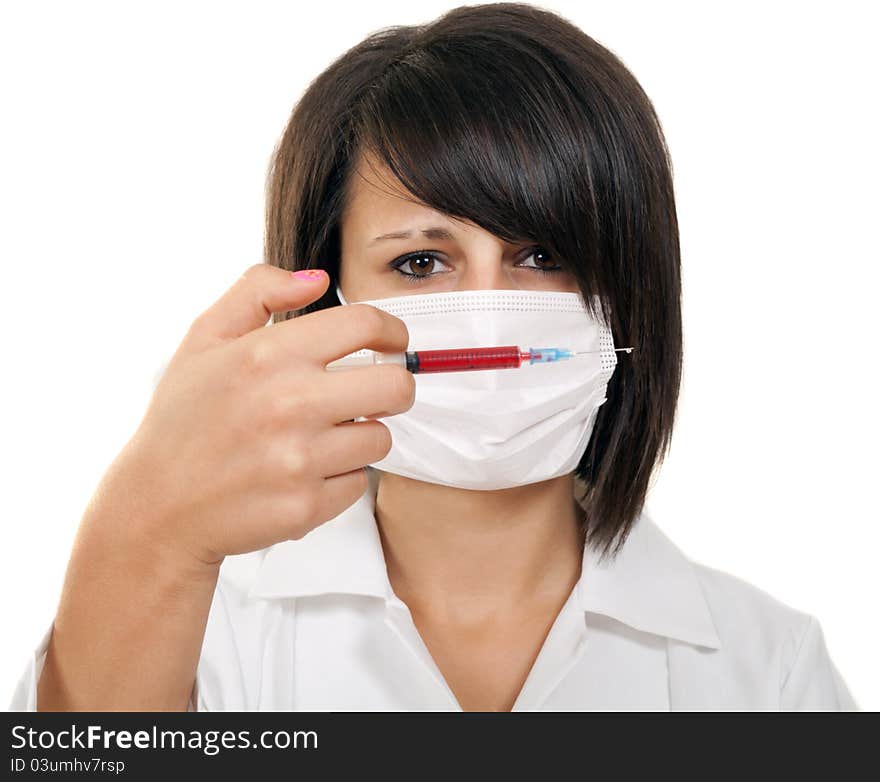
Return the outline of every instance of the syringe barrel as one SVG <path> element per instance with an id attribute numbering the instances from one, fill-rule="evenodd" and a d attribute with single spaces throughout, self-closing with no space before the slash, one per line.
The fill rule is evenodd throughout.
<path id="1" fill-rule="evenodd" d="M 424 350 L 407 352 L 407 368 L 414 373 L 450 372 L 459 371 L 512 368 L 520 367 L 521 353 L 519 346 L 488 347 L 488 348 Z"/>

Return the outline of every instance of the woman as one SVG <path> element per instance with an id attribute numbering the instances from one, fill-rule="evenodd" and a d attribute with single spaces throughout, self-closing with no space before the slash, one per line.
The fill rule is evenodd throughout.
<path id="1" fill-rule="evenodd" d="M 336 60 L 301 96 L 275 154 L 268 189 L 266 263 L 249 269 L 217 303 L 195 320 L 157 387 L 141 425 L 106 474 L 82 521 L 56 616 L 22 678 L 13 709 L 571 710 L 594 709 L 852 709 L 856 705 L 828 655 L 818 622 L 734 577 L 687 560 L 643 511 L 646 490 L 670 442 L 681 374 L 682 348 L 678 233 L 670 166 L 659 121 L 636 80 L 615 56 L 561 17 L 529 5 L 501 4 L 456 8 L 429 25 L 380 30 Z M 362 349 L 386 353 L 437 347 L 472 347 L 485 346 L 574 347 L 578 357 L 542 367 L 429 375 L 383 364 L 332 371 L 327 364 Z"/>

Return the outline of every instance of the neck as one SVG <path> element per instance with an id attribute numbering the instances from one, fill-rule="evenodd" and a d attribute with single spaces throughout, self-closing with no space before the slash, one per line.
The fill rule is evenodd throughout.
<path id="1" fill-rule="evenodd" d="M 525 605 L 558 604 L 560 594 L 568 595 L 580 576 L 584 547 L 580 524 L 582 512 L 574 497 L 573 473 L 536 484 L 491 491 L 476 491 L 428 483 L 380 471 L 375 513 L 393 592 L 410 607 L 450 621 L 470 621 L 516 615 Z"/>

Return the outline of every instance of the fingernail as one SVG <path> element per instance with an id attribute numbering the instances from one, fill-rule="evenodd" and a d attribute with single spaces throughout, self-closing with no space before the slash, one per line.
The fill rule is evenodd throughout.
<path id="1" fill-rule="evenodd" d="M 291 272 L 292 276 L 298 279 L 309 281 L 311 281 L 319 279 L 326 275 L 325 271 L 321 269 L 308 269 L 306 270 L 302 270 Z"/>

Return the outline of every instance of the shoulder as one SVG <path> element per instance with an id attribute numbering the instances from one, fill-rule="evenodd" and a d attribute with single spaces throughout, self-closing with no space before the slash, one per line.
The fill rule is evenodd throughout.
<path id="1" fill-rule="evenodd" d="M 762 588 L 736 575 L 698 562 L 690 561 L 704 595 L 722 644 L 721 652 L 725 670 L 738 672 L 747 677 L 768 676 L 766 687 L 779 692 L 779 707 L 784 710 L 855 710 L 857 706 L 839 671 L 829 655 L 823 630 L 816 616 L 789 604 Z"/>
<path id="2" fill-rule="evenodd" d="M 802 637 L 813 617 L 806 612 L 784 602 L 766 590 L 734 574 L 691 560 L 691 565 L 697 577 L 723 645 L 729 649 L 745 642 L 754 651 L 763 647 L 776 647 L 788 637 Z"/>

